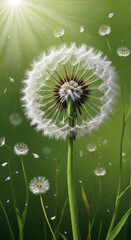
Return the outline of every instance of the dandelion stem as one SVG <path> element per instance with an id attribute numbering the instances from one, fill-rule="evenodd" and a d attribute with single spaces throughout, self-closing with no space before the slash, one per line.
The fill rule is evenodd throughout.
<path id="1" fill-rule="evenodd" d="M 43 202 L 42 196 L 40 193 L 40 200 L 43 212 L 48 225 L 54 240 L 56 240 L 56 238 L 50 224 L 47 216 Z"/>
<path id="2" fill-rule="evenodd" d="M 78 222 L 77 210 L 75 194 L 74 184 L 73 173 L 73 137 L 69 136 L 68 137 L 68 150 L 67 167 L 67 179 L 68 191 L 69 203 L 71 218 L 72 228 L 73 236 L 73 240 L 79 240 L 80 238 Z M 68 104 L 68 125 L 71 127 L 75 126 L 74 125 L 74 119 L 73 102 L 71 98 L 70 97 Z"/>
<path id="3" fill-rule="evenodd" d="M 20 159 L 21 160 L 21 164 L 24 177 L 26 190 L 26 196 L 25 203 L 25 207 L 23 211 L 22 218 L 23 216 L 23 227 L 24 225 L 27 212 L 28 205 L 29 199 L 29 192 L 27 179 L 25 170 L 22 156 Z"/>
<path id="4" fill-rule="evenodd" d="M 112 51 L 110 43 L 108 38 L 107 35 L 105 35 L 106 41 L 110 52 L 112 55 Z"/>
<path id="5" fill-rule="evenodd" d="M 11 227 L 10 222 L 8 218 L 8 216 L 4 207 L 1 201 L 0 200 L 0 204 L 2 208 L 7 221 L 7 222 L 10 232 L 12 239 L 15 240 L 13 232 Z"/>
<path id="6" fill-rule="evenodd" d="M 117 194 L 115 202 L 115 206 L 113 215 L 109 228 L 106 238 L 106 240 L 108 240 L 108 238 L 114 227 L 114 226 L 116 219 L 119 207 L 120 198 L 122 185 L 122 158 L 123 146 L 123 142 L 125 130 L 125 128 L 127 121 L 130 111 L 131 110 L 129 110 L 126 117 L 125 116 L 125 111 L 123 111 L 123 122 L 121 135 L 120 148 L 120 155 L 119 170 L 119 178 L 118 187 Z M 123 109 L 125 109 L 124 107 Z"/>

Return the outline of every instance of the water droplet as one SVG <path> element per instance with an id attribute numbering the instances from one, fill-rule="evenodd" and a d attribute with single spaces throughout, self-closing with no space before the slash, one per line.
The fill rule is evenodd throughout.
<path id="1" fill-rule="evenodd" d="M 67 236 L 67 232 L 65 231 L 64 232 Z"/>
<path id="2" fill-rule="evenodd" d="M 103 142 L 103 146 L 105 146 L 107 144 L 107 140 L 105 139 Z"/>
<path id="3" fill-rule="evenodd" d="M 124 151 L 122 154 L 123 158 L 126 154 Z"/>
<path id="4" fill-rule="evenodd" d="M 10 77 L 9 78 L 10 82 L 12 82 L 13 84 L 14 80 L 14 79 Z"/>
<path id="5" fill-rule="evenodd" d="M 8 39 L 12 38 L 10 37 L 12 36 L 8 35 Z"/>
<path id="6" fill-rule="evenodd" d="M 53 196 L 56 197 L 56 194 L 54 192 Z"/>
<path id="7" fill-rule="evenodd" d="M 2 147 L 5 143 L 5 137 L 1 137 L 0 140 L 0 147 Z"/>
<path id="8" fill-rule="evenodd" d="M 50 218 L 52 221 L 56 219 L 56 216 L 54 216 Z"/>
<path id="9" fill-rule="evenodd" d="M 27 202 L 26 204 L 25 202 L 25 206 L 28 206 Z"/>
<path id="10" fill-rule="evenodd" d="M 33 153 L 31 154 L 35 157 L 34 158 L 38 159 L 39 157 L 39 155 L 35 153 Z"/>
<path id="11" fill-rule="evenodd" d="M 110 213 L 110 211 L 111 210 L 107 209 L 107 212 Z"/>
<path id="12" fill-rule="evenodd" d="M 16 171 L 14 172 L 17 174 L 20 172 Z"/>
<path id="13" fill-rule="evenodd" d="M 47 204 L 45 207 L 48 209 L 48 208 Z"/>
<path id="14" fill-rule="evenodd" d="M 0 166 L 4 167 L 9 163 L 5 162 Z"/>
<path id="15" fill-rule="evenodd" d="M 6 181 L 10 181 L 11 177 L 9 176 L 4 180 Z"/>
<path id="16" fill-rule="evenodd" d="M 80 28 L 80 33 L 84 32 L 84 27 L 83 24 Z"/>
<path id="17" fill-rule="evenodd" d="M 11 200 L 7 200 L 7 203 L 11 202 L 9 201 Z"/>
<path id="18" fill-rule="evenodd" d="M 22 55 L 22 52 L 20 50 L 19 54 Z"/>
<path id="19" fill-rule="evenodd" d="M 108 16 L 108 18 L 112 18 L 114 15 L 114 13 L 109 13 Z"/>
<path id="20" fill-rule="evenodd" d="M 79 183 L 82 183 L 82 180 L 79 180 Z"/>
<path id="21" fill-rule="evenodd" d="M 109 163 L 110 167 L 112 164 L 110 161 Z"/>

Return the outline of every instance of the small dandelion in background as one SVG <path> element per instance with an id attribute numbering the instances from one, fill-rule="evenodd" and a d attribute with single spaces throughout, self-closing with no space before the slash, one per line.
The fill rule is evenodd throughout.
<path id="1" fill-rule="evenodd" d="M 99 34 L 102 36 L 109 35 L 111 32 L 111 27 L 107 25 L 101 25 L 99 28 Z"/>
<path id="2" fill-rule="evenodd" d="M 127 47 L 123 46 L 122 46 L 118 48 L 117 51 L 118 56 L 122 57 L 126 57 L 130 55 L 130 51 Z"/>
<path id="3" fill-rule="evenodd" d="M 32 193 L 37 195 L 38 194 L 43 194 L 47 192 L 49 190 L 50 186 L 48 179 L 46 179 L 46 178 L 42 176 L 39 176 L 34 178 L 30 181 L 29 186 L 29 188 Z"/>
<path id="4" fill-rule="evenodd" d="M 101 167 L 99 167 L 95 169 L 94 172 L 96 176 L 104 176 L 106 173 L 106 169 Z"/>
<path id="5" fill-rule="evenodd" d="M 59 38 L 63 36 L 65 32 L 65 30 L 61 27 L 59 28 L 57 28 L 54 32 L 54 34 L 55 38 Z"/>
<path id="6" fill-rule="evenodd" d="M 84 28 L 83 24 L 80 28 L 80 33 L 83 33 L 84 32 Z"/>
<path id="7" fill-rule="evenodd" d="M 20 115 L 21 114 L 15 113 L 11 114 L 9 117 L 9 121 L 12 125 L 17 126 L 21 125 L 22 121 L 22 119 Z"/>
<path id="8" fill-rule="evenodd" d="M 28 154 L 29 150 L 26 144 L 24 143 L 19 142 L 21 143 L 16 143 L 14 146 L 14 151 L 16 155 L 24 155 Z"/>
<path id="9" fill-rule="evenodd" d="M 114 15 L 114 13 L 109 13 L 108 16 L 108 18 L 112 18 Z"/>
<path id="10" fill-rule="evenodd" d="M 4 146 L 5 144 L 5 137 L 0 137 L 0 147 Z"/>
<path id="11" fill-rule="evenodd" d="M 46 147 L 42 149 L 42 151 L 45 155 L 49 155 L 51 152 L 51 148 L 47 147 Z"/>
<path id="12" fill-rule="evenodd" d="M 93 152 L 96 151 L 97 147 L 94 143 L 91 143 L 87 145 L 87 149 L 89 152 Z"/>

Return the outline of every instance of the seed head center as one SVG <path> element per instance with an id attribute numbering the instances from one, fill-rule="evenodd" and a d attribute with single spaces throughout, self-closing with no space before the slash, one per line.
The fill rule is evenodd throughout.
<path id="1" fill-rule="evenodd" d="M 68 82 L 65 82 L 61 87 L 59 91 L 60 96 L 66 100 L 66 101 L 70 98 L 72 98 L 73 101 L 75 101 L 79 98 L 80 98 L 83 92 L 82 88 L 80 88 L 82 87 L 78 85 L 78 83 L 73 80 L 72 80 Z"/>

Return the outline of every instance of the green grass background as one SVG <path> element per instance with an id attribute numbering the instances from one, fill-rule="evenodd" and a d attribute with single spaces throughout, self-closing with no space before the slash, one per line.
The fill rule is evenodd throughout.
<path id="1" fill-rule="evenodd" d="M 30 150 L 29 154 L 24 157 L 24 162 L 28 180 L 29 182 L 33 177 L 42 175 L 49 179 L 50 183 L 50 190 L 43 197 L 45 205 L 48 205 L 47 213 L 49 217 L 55 216 L 55 207 L 56 199 L 54 196 L 55 191 L 56 169 L 57 167 L 56 160 L 59 156 L 59 170 L 58 174 L 59 192 L 59 206 L 60 211 L 67 195 L 66 170 L 67 141 L 56 141 L 43 137 L 41 133 L 37 133 L 32 126 L 30 127 L 29 122 L 24 115 L 20 100 L 21 95 L 20 91 L 25 74 L 26 69 L 28 69 L 33 60 L 43 51 L 52 46 L 61 44 L 60 39 L 54 39 L 53 32 L 57 27 L 62 26 L 65 30 L 64 41 L 68 43 L 75 42 L 79 45 L 85 43 L 100 50 L 111 59 L 116 69 L 118 77 L 118 85 L 123 88 L 126 110 L 128 110 L 130 102 L 130 91 L 129 76 L 121 69 L 120 59 L 116 53 L 116 49 L 122 45 L 129 47 L 130 10 L 129 1 L 117 0 L 80 0 L 76 1 L 72 0 L 47 0 L 43 1 L 29 0 L 32 5 L 28 10 L 21 9 L 21 15 L 15 12 L 13 16 L 8 13 L 5 18 L 6 11 L 0 10 L 0 137 L 5 136 L 7 144 L 13 147 L 16 142 L 25 142 L 28 146 Z M 107 173 L 103 180 L 103 186 L 102 197 L 97 217 L 92 234 L 92 239 L 97 240 L 98 231 L 100 222 L 103 222 L 101 240 L 104 240 L 112 216 L 118 181 L 119 161 L 119 151 L 122 122 L 122 102 L 120 89 L 114 113 L 110 118 L 98 131 L 75 142 L 74 153 L 75 183 L 80 226 L 82 240 L 86 239 L 88 223 L 88 217 L 82 200 L 79 181 L 81 179 L 92 211 L 93 212 L 97 202 L 99 178 L 94 175 L 94 168 L 100 165 L 106 168 Z M 30 193 L 30 199 L 24 235 L 24 240 L 44 240 L 43 218 L 39 198 Z M 7 212 L 17 239 L 18 239 L 18 233 L 17 224 L 12 205 L 11 198 L 11 194 L 9 182 L 5 182 L 5 178 L 9 175 L 7 167 L 3 168 L 0 166 L 0 198 L 4 205 Z M 13 174 L 19 207 L 22 210 L 25 197 L 25 187 L 19 157 L 15 156 L 11 156 L 11 164 L 12 172 L 19 170 L 19 175 Z M 123 189 L 129 185 L 130 171 L 129 151 L 130 141 L 130 125 L 128 120 L 125 134 L 123 150 L 126 154 L 123 163 Z M 107 24 L 111 26 L 112 30 L 109 39 L 113 53 L 111 57 L 106 43 L 105 38 L 98 34 L 98 27 L 103 24 Z M 69 210 L 67 206 L 60 229 L 61 234 L 67 231 L 67 236 L 68 240 L 72 240 Z M 1 208 L 0 210 L 0 238 L 3 240 L 11 239 L 5 218 Z M 129 206 L 130 198 L 129 191 L 123 196 L 120 207 L 118 218 L 122 217 Z M 10 114 L 16 112 L 22 116 L 22 124 L 17 127 L 11 125 L 8 118 Z M 116 239 L 121 240 L 126 240 L 130 239 L 129 220 L 128 222 Z M 0 165 L 7 161 L 11 154 L 3 146 L 0 150 Z M 94 142 L 97 146 L 97 150 L 94 154 L 94 164 L 91 155 L 87 150 L 87 144 Z M 124 67 L 129 70 L 129 66 L 130 58 L 128 57 L 123 60 Z M 41 151 L 45 147 L 51 148 L 51 153 L 46 155 Z M 36 160 L 32 155 L 33 151 L 41 157 Z M 81 34 L 79 30 L 81 25 L 84 25 L 85 31 Z M 114 16 L 110 19 L 108 17 L 109 12 L 113 12 Z M 9 76 L 15 79 L 14 83 L 9 82 Z M 94 200 L 92 195 L 93 187 L 95 185 L 95 193 Z M 48 240 L 52 239 L 47 227 Z M 57 218 L 51 222 L 52 226 L 57 222 Z M 102 143 L 106 139 L 107 143 L 104 147 Z M 3 92 L 7 87 L 5 95 Z M 108 162 L 112 163 L 111 167 Z M 8 199 L 11 201 L 7 204 Z M 80 156 L 81 150 L 83 154 Z"/>

